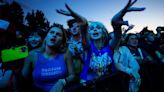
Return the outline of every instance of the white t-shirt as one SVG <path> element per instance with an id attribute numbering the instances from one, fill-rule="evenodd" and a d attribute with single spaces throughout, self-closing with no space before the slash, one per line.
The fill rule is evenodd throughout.
<path id="1" fill-rule="evenodd" d="M 120 65 L 119 66 L 118 68 L 117 66 L 118 70 L 119 70 L 124 72 L 130 74 L 134 71 L 137 71 L 138 72 L 140 68 L 140 67 L 137 61 L 130 51 L 128 47 L 124 46 L 122 46 L 116 51 L 115 51 L 114 55 L 113 59 L 114 57 L 114 62 Z"/>

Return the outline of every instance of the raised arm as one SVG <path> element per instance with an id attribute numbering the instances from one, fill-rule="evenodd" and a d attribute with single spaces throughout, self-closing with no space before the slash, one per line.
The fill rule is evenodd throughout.
<path id="1" fill-rule="evenodd" d="M 65 6 L 66 7 L 68 11 L 62 10 L 63 9 L 57 10 L 56 11 L 57 13 L 68 16 L 71 16 L 77 20 L 81 25 L 81 30 L 83 45 L 85 46 L 87 43 L 87 36 L 86 38 L 87 34 L 88 23 L 87 19 L 73 11 L 66 3 Z"/>
<path id="2" fill-rule="evenodd" d="M 58 10 L 57 8 L 56 12 L 63 15 L 70 16 L 71 16 L 84 24 L 87 24 L 87 20 L 82 16 L 81 16 L 75 12 L 66 4 L 65 3 L 65 7 L 66 7 L 68 11 L 62 10 L 63 9 Z"/>
<path id="3" fill-rule="evenodd" d="M 131 6 L 135 3 L 136 3 L 137 0 L 131 1 L 133 0 L 129 0 L 125 7 L 118 12 L 112 19 L 112 25 L 114 28 L 117 27 L 121 27 L 123 25 L 129 25 L 128 22 L 129 21 L 124 21 L 123 19 L 124 15 L 128 12 L 137 11 L 142 11 L 146 9 L 142 7 L 143 8 L 133 7 Z"/>
<path id="4" fill-rule="evenodd" d="M 137 11 L 142 11 L 146 8 L 142 8 L 132 7 L 133 4 L 136 3 L 137 0 L 131 1 L 133 0 L 129 0 L 125 7 L 118 12 L 115 16 L 113 16 L 111 23 L 114 30 L 114 39 L 112 40 L 112 44 L 110 45 L 114 48 L 112 49 L 116 49 L 119 45 L 120 39 L 122 34 L 121 30 L 121 26 L 123 25 L 127 25 L 128 26 L 129 25 L 128 21 L 124 21 L 123 19 L 124 15 L 128 12 Z"/>

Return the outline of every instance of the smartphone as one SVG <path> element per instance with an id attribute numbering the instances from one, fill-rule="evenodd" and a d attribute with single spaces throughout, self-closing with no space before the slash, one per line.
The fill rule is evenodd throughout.
<path id="1" fill-rule="evenodd" d="M 7 63 L 5 62 L 10 62 L 20 59 L 24 58 L 28 56 L 28 47 L 26 46 L 20 46 L 18 47 L 7 49 L 2 50 L 1 53 L 2 62 Z"/>

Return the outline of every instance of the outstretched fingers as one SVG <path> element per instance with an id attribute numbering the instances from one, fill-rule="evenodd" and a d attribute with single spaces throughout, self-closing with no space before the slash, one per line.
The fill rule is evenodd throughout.
<path id="1" fill-rule="evenodd" d="M 65 7 L 70 11 L 72 11 L 70 7 L 65 3 Z"/>
<path id="2" fill-rule="evenodd" d="M 144 7 L 140 8 L 136 7 L 132 7 L 132 5 L 134 5 L 137 1 L 138 0 L 131 1 L 133 0 L 129 0 L 125 7 L 112 18 L 112 25 L 116 26 L 117 25 L 121 26 L 122 25 L 127 25 L 128 27 L 128 22 L 123 20 L 123 18 L 127 12 L 136 11 L 142 11 L 146 9 Z"/>
<path id="3" fill-rule="evenodd" d="M 120 17 L 123 17 L 126 13 L 128 9 L 131 5 L 131 0 L 129 0 L 125 7 L 121 10 L 121 14 Z"/>
<path id="4" fill-rule="evenodd" d="M 68 10 L 73 17 L 75 14 L 75 13 L 66 3 L 65 6 Z"/>
<path id="5" fill-rule="evenodd" d="M 60 9 L 61 10 L 56 9 L 56 12 L 60 14 L 67 15 L 65 16 L 70 16 L 70 13 L 67 11 Z"/>
<path id="6" fill-rule="evenodd" d="M 135 7 L 132 7 L 128 8 L 127 12 L 136 11 L 142 11 L 146 9 L 147 8 L 142 7 L 142 8 Z"/>
<path id="7" fill-rule="evenodd" d="M 136 0 L 134 0 L 134 2 L 133 0 L 127 10 L 127 12 L 136 11 L 142 11 L 146 9 L 147 8 L 142 7 L 142 8 L 135 7 L 131 7 L 138 1 Z"/>
<path id="8" fill-rule="evenodd" d="M 120 25 L 126 25 L 124 24 L 128 25 L 126 21 L 123 21 L 123 17 L 126 13 L 131 4 L 131 0 L 129 0 L 125 7 L 112 18 L 112 25 L 115 26 L 119 24 Z"/>
<path id="9" fill-rule="evenodd" d="M 135 1 L 131 2 L 130 7 L 135 3 L 137 2 L 137 0 L 133 0 Z"/>

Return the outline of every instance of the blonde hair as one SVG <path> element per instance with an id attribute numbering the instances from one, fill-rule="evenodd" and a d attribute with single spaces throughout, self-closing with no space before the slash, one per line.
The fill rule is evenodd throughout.
<path id="1" fill-rule="evenodd" d="M 66 31 L 63 26 L 63 25 L 55 23 L 48 29 L 47 33 L 48 34 L 51 29 L 55 27 L 56 27 L 62 30 L 63 36 L 62 44 L 61 44 L 59 48 L 57 48 L 60 53 L 61 51 L 61 53 L 66 51 L 67 47 L 66 41 L 67 41 Z M 47 35 L 46 36 L 43 41 L 42 46 L 38 49 L 42 52 L 46 51 L 45 50 L 46 45 L 46 41 Z"/>

